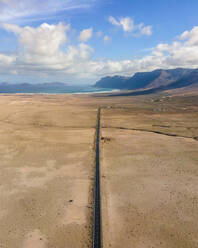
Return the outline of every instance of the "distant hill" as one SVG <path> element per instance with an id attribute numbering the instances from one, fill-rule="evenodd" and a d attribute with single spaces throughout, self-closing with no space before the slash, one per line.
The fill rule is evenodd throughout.
<path id="1" fill-rule="evenodd" d="M 49 92 L 47 93 L 60 92 L 58 91 L 62 92 L 65 89 L 69 87 L 67 84 L 57 82 L 49 83 L 35 84 L 25 83 L 19 84 L 15 84 L 4 82 L 2 83 L 0 83 L 0 93 L 42 93 Z"/>
<path id="2" fill-rule="evenodd" d="M 160 69 L 149 72 L 140 72 L 136 73 L 131 77 L 114 76 L 110 77 L 105 77 L 100 80 L 96 82 L 95 87 L 109 88 L 118 89 L 128 90 L 147 89 L 149 90 L 154 89 L 163 90 L 179 88 L 189 86 L 198 83 L 198 69 L 188 69 L 179 68 L 175 69 L 171 69 L 167 70 Z"/>

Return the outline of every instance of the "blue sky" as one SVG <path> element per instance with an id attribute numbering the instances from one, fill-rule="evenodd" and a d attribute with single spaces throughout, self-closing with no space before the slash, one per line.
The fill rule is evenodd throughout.
<path id="1" fill-rule="evenodd" d="M 0 0 L 0 65 L 1 81 L 18 82 L 48 82 L 59 81 L 74 84 L 80 84 L 93 83 L 101 77 L 109 75 L 132 75 L 138 71 L 148 71 L 160 68 L 191 67 L 198 67 L 198 0 L 192 0 L 167 0 L 161 1 L 153 0 L 57 0 Z"/>

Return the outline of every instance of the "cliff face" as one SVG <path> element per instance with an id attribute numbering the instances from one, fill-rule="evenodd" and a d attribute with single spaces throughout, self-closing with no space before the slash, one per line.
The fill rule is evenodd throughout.
<path id="1" fill-rule="evenodd" d="M 140 72 L 136 73 L 131 77 L 123 77 L 119 76 L 107 77 L 103 78 L 96 83 L 95 86 L 98 87 L 106 88 L 121 89 L 131 89 L 129 90 L 141 89 L 170 88 L 178 88 L 188 86 L 193 84 L 198 83 L 198 69 L 190 69 L 176 68 L 178 69 L 162 70 L 164 69 L 155 70 L 151 72 Z"/>
<path id="2" fill-rule="evenodd" d="M 114 77 L 107 76 L 109 77 L 104 77 L 99 80 L 95 85 L 96 87 L 103 88 L 109 88 L 120 89 L 124 88 L 125 82 L 127 79 L 126 77 L 118 76 L 112 76 Z"/>

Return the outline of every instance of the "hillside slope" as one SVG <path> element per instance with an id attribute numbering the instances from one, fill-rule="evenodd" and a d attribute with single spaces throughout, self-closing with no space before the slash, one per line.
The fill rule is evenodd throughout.
<path id="1" fill-rule="evenodd" d="M 97 82 L 96 82 L 95 86 L 98 87 L 106 88 L 123 89 L 133 90 L 140 89 L 167 89 L 185 87 L 195 83 L 198 83 L 198 69 L 191 69 L 175 68 L 177 69 L 172 69 L 166 70 L 160 69 L 149 72 L 140 72 L 136 73 L 131 77 L 123 77 L 119 76 L 107 77 L 103 78 Z"/>

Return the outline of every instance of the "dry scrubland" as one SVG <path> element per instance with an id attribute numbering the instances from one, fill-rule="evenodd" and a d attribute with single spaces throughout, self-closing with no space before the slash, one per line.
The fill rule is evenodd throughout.
<path id="1" fill-rule="evenodd" d="M 41 248 L 50 247 L 54 248 L 73 247 L 89 247 L 91 240 L 91 227 L 90 223 L 92 203 L 91 190 L 93 178 L 93 150 L 95 130 L 96 114 L 96 110 L 91 108 L 76 106 L 72 103 L 74 98 L 46 96 L 1 96 L 0 105 L 0 158 L 1 156 L 0 166 L 0 248 Z"/>
<path id="2" fill-rule="evenodd" d="M 194 92 L 175 92 L 158 95 L 153 95 L 134 97 L 110 97 L 94 95 L 85 96 L 59 95 L 0 95 L 0 102 L 0 248 L 72 248 L 91 247 L 94 165 L 94 145 L 97 110 L 98 106 L 103 107 L 101 114 L 101 168 L 103 235 L 103 247 L 148 248 L 191 248 L 198 247 L 198 169 L 198 95 Z"/>

